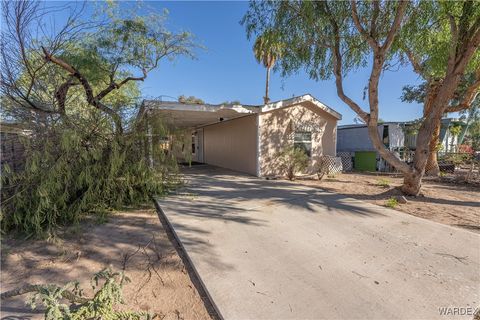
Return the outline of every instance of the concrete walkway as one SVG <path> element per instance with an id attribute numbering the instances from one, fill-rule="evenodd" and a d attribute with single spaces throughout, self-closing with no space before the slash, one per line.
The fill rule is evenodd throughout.
<path id="1" fill-rule="evenodd" d="M 470 313 L 480 305 L 480 235 L 418 218 L 403 213 L 298 184 L 281 181 L 268 181 L 202 165 L 187 170 L 188 187 L 178 194 L 158 201 L 159 205 L 185 250 L 205 288 L 222 317 L 226 319 L 398 319 L 472 319 L 472 316 L 441 316 L 440 308 L 467 308 L 460 312 Z"/>

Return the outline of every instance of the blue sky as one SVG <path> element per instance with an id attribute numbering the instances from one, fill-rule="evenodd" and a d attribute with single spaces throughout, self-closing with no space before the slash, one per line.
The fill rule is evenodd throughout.
<path id="1" fill-rule="evenodd" d="M 161 12 L 165 7 L 170 12 L 166 27 L 174 31 L 182 30 L 191 31 L 206 49 L 197 51 L 197 59 L 180 58 L 173 62 L 164 60 L 157 70 L 152 71 L 142 85 L 142 92 L 146 99 L 163 95 L 163 100 L 173 100 L 165 96 L 194 95 L 209 103 L 220 103 L 224 101 L 238 100 L 246 104 L 260 104 L 264 95 L 265 81 L 265 69 L 255 61 L 252 51 L 253 40 L 247 40 L 245 30 L 240 21 L 248 8 L 248 2 L 197 1 L 193 2 L 145 2 L 146 9 Z M 294 76 L 283 78 L 276 74 L 272 74 L 270 89 L 270 97 L 272 101 L 279 100 L 308 93 L 341 113 L 343 117 L 341 124 L 353 123 L 356 114 L 337 97 L 335 85 L 333 80 L 317 82 L 310 79 L 305 73 L 301 72 Z M 403 68 L 395 72 L 387 72 L 382 77 L 379 90 L 380 94 L 380 117 L 386 121 L 398 121 L 411 120 L 421 116 L 421 105 L 404 103 L 399 99 L 403 85 L 418 83 L 419 79 L 410 68 Z M 363 99 L 363 91 L 368 81 L 369 68 L 347 74 L 344 85 L 346 93 L 368 110 L 368 104 Z M 122 2 L 121 7 L 127 10 L 132 3 Z"/>

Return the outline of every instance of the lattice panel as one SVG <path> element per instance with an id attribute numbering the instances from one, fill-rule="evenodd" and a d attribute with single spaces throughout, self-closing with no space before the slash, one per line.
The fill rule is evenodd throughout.
<path id="1" fill-rule="evenodd" d="M 348 172 L 353 170 L 352 154 L 349 152 L 341 152 L 337 153 L 337 158 L 338 156 L 341 160 L 342 165 L 343 169 L 344 172 Z"/>
<path id="2" fill-rule="evenodd" d="M 342 172 L 343 169 L 342 160 L 340 157 L 335 157 L 326 155 L 321 157 L 320 162 L 320 172 L 326 174 L 334 174 Z"/>

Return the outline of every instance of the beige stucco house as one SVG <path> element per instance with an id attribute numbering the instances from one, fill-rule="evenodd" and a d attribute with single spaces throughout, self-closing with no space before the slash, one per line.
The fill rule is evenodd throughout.
<path id="1" fill-rule="evenodd" d="M 282 175 L 278 168 L 278 154 L 287 146 L 296 146 L 304 149 L 310 159 L 310 165 L 305 173 L 314 173 L 317 164 L 322 155 L 336 156 L 337 121 L 341 119 L 341 115 L 316 99 L 309 94 L 259 106 L 237 105 L 192 105 L 175 102 L 169 102 L 153 100 L 145 100 L 142 107 L 152 116 L 162 117 L 170 125 L 175 128 L 185 129 L 192 134 L 192 161 L 209 164 L 257 176 L 269 176 Z"/>

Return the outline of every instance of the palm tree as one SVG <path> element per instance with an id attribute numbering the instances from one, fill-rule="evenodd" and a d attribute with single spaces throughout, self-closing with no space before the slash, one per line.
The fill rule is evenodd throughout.
<path id="1" fill-rule="evenodd" d="M 267 104 L 270 100 L 268 96 L 269 92 L 270 70 L 274 65 L 277 59 L 281 58 L 284 47 L 279 38 L 278 33 L 276 33 L 272 30 L 267 30 L 262 34 L 258 36 L 254 44 L 253 49 L 255 57 L 258 62 L 263 64 L 267 71 L 266 78 L 266 86 L 264 99 L 264 103 Z"/>

